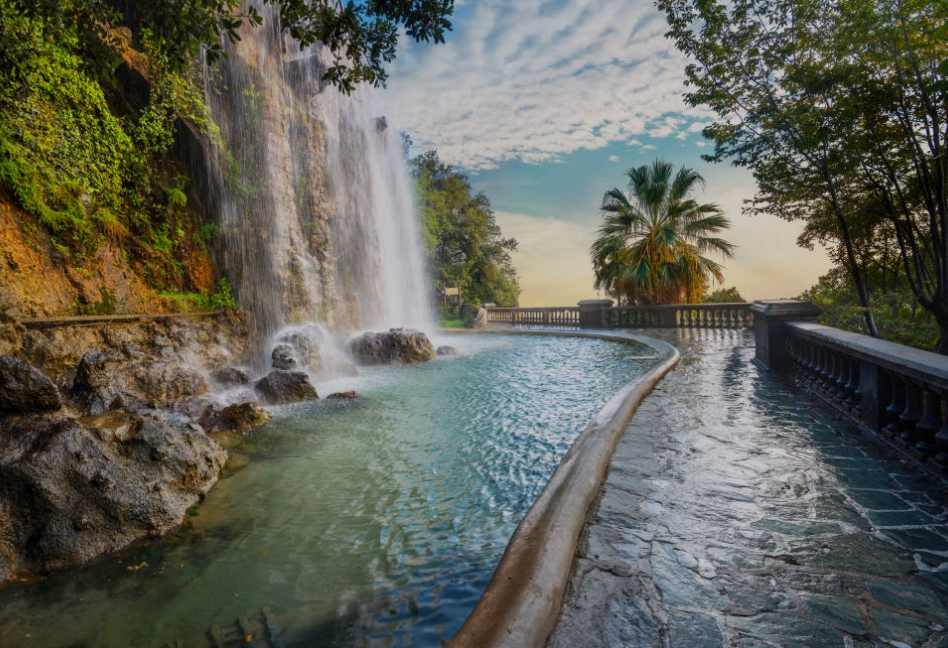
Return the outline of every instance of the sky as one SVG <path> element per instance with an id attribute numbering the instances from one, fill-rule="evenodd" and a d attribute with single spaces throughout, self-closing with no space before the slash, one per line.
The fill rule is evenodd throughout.
<path id="1" fill-rule="evenodd" d="M 708 164 L 699 158 L 710 146 L 699 133 L 711 118 L 707 112 L 687 106 L 683 100 L 685 60 L 664 36 L 668 26 L 650 0 L 466 0 L 457 6 L 453 29 L 444 45 L 413 44 L 404 39 L 384 94 L 390 122 L 409 133 L 418 152 L 434 147 L 442 159 L 468 174 L 475 189 L 487 193 L 504 234 L 520 241 L 513 258 L 520 277 L 522 306 L 567 306 L 596 295 L 588 252 L 601 216 L 598 208 L 607 189 L 627 187 L 626 170 L 659 158 L 700 171 L 707 183 L 698 200 L 719 203 L 733 223 L 726 237 L 738 246 L 735 257 L 725 262 L 725 286 L 736 286 L 746 299 L 793 297 L 811 285 L 830 267 L 824 251 L 800 249 L 795 242 L 802 225 L 767 216 L 743 216 L 742 205 L 756 193 L 751 173 L 726 163 Z"/>

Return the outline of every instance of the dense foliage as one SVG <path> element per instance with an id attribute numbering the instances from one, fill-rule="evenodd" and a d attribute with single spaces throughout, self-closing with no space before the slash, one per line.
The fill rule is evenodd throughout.
<path id="1" fill-rule="evenodd" d="M 928 350 L 936 350 L 939 338 L 939 328 L 931 313 L 922 308 L 910 289 L 904 285 L 889 288 L 885 291 L 871 291 L 872 306 L 880 336 L 892 341 Z M 819 322 L 856 333 L 864 329 L 863 311 L 850 276 L 843 267 L 837 267 L 824 276 L 812 287 L 799 297 L 812 302 L 824 310 Z"/>
<path id="2" fill-rule="evenodd" d="M 719 288 L 703 296 L 701 302 L 704 303 L 746 303 L 745 299 L 740 293 L 736 287 Z"/>
<path id="3" fill-rule="evenodd" d="M 907 293 L 939 323 L 941 352 L 948 353 L 948 154 L 948 3 L 923 0 L 736 0 L 725 5 L 697 0 L 657 0 L 668 19 L 676 45 L 692 61 L 688 67 L 689 103 L 711 109 L 718 118 L 705 132 L 716 144 L 712 160 L 730 159 L 753 170 L 760 190 L 751 210 L 806 222 L 802 244 L 828 243 L 837 266 L 847 269 L 866 333 L 878 334 L 875 316 L 882 316 Z M 890 277 L 872 286 L 878 264 L 887 266 Z"/>
<path id="4" fill-rule="evenodd" d="M 417 182 L 418 202 L 425 248 L 434 285 L 433 292 L 441 296 L 445 287 L 461 287 L 461 300 L 476 307 L 487 302 L 508 307 L 517 306 L 519 293 L 516 271 L 512 265 L 511 252 L 517 248 L 517 240 L 504 237 L 492 211 L 489 199 L 482 193 L 475 194 L 467 177 L 441 161 L 433 150 L 416 157 L 410 161 L 411 171 Z"/>
<path id="5" fill-rule="evenodd" d="M 166 67 L 159 53 L 148 50 L 153 81 L 144 106 L 130 106 L 120 91 L 113 71 L 123 62 L 111 44 L 86 42 L 80 25 L 64 14 L 53 12 L 47 17 L 27 13 L 15 0 L 0 0 L 0 190 L 47 229 L 63 262 L 81 265 L 107 237 L 126 246 L 126 254 L 135 256 L 145 274 L 158 288 L 182 288 L 181 248 L 203 249 L 208 241 L 186 205 L 185 180 L 161 163 L 174 137 L 174 120 L 181 115 L 199 128 L 211 128 L 201 96 L 185 76 Z"/>
<path id="6" fill-rule="evenodd" d="M 726 258 L 732 255 L 733 245 L 717 235 L 731 224 L 716 204 L 696 202 L 691 195 L 704 179 L 694 170 L 683 167 L 676 171 L 670 163 L 658 160 L 651 164 L 628 169 L 629 195 L 616 188 L 605 193 L 601 207 L 602 223 L 590 251 L 595 279 L 595 287 L 629 304 L 699 303 L 713 280 L 723 281 L 722 265 L 706 255 L 713 252 Z"/>
<path id="7" fill-rule="evenodd" d="M 376 86 L 383 85 L 386 79 L 385 65 L 394 60 L 400 30 L 416 41 L 443 42 L 445 32 L 450 30 L 453 0 L 372 0 L 368 2 L 336 2 L 332 0 L 261 0 L 260 5 L 273 5 L 278 13 L 279 25 L 304 46 L 320 42 L 336 56 L 325 72 L 323 79 L 350 93 L 358 83 L 365 82 Z M 103 39 L 119 28 L 130 28 L 135 35 L 150 33 L 153 47 L 177 72 L 186 69 L 203 51 L 211 61 L 224 54 L 226 42 L 237 42 L 242 25 L 260 26 L 264 20 L 256 5 L 239 0 L 142 0 L 132 3 L 120 3 L 114 0 L 16 0 L 16 5 L 31 17 L 74 25 L 88 40 Z"/>

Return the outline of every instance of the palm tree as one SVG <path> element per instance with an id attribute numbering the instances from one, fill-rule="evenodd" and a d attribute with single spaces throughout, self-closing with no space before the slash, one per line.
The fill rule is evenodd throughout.
<path id="1" fill-rule="evenodd" d="M 697 186 L 703 186 L 705 180 L 696 171 L 683 167 L 676 172 L 672 164 L 658 159 L 652 164 L 629 169 L 629 195 L 616 188 L 605 193 L 601 209 L 603 220 L 590 251 L 595 275 L 595 287 L 631 304 L 697 303 L 708 289 L 712 279 L 723 282 L 723 266 L 706 255 L 717 253 L 723 258 L 731 258 L 735 246 L 717 235 L 731 225 L 717 204 L 698 204 L 690 195 Z"/>

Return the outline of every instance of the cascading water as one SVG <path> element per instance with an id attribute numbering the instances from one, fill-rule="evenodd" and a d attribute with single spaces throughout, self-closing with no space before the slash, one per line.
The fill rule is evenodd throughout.
<path id="1" fill-rule="evenodd" d="M 241 305 L 250 313 L 260 363 L 269 347 L 287 327 L 311 324 L 337 333 L 361 329 L 406 326 L 430 328 L 431 317 L 422 250 L 411 185 L 397 133 L 385 124 L 372 89 L 360 88 L 349 97 L 320 81 L 321 47 L 300 49 L 281 29 L 277 7 L 257 3 L 264 26 L 243 29 L 240 41 L 228 48 L 228 57 L 205 69 L 205 93 L 213 121 L 220 127 L 220 140 L 207 146 L 209 212 L 216 213 L 220 227 L 221 257 Z"/>

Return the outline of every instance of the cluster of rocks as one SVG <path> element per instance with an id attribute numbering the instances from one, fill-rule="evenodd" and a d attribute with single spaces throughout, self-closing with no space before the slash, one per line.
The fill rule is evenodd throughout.
<path id="1" fill-rule="evenodd" d="M 263 406 L 309 401 L 319 397 L 306 371 L 317 372 L 320 362 L 318 345 L 298 332 L 281 338 L 271 352 L 271 370 L 261 377 L 230 361 L 236 355 L 226 353 L 227 342 L 198 327 L 194 331 L 185 327 L 104 332 L 96 339 L 81 331 L 70 346 L 68 336 L 57 331 L 32 338 L 17 330 L 17 348 L 4 348 L 15 355 L 0 355 L 0 519 L 7 522 L 0 530 L 0 581 L 25 573 L 41 573 L 84 561 L 142 538 L 157 536 L 180 525 L 188 508 L 200 501 L 217 480 L 228 455 L 213 434 L 221 432 L 246 433 L 270 419 Z M 425 334 L 405 328 L 381 333 L 367 333 L 348 341 L 348 350 L 360 365 L 416 363 L 457 352 L 448 346 L 435 350 Z M 195 364 L 218 367 L 206 376 L 184 360 L 192 348 L 204 349 L 206 356 L 188 358 Z M 211 393 L 212 387 L 239 398 L 229 405 Z M 329 399 L 359 399 L 357 391 L 330 394 Z M 78 353 L 75 346 L 94 343 L 102 349 Z"/>
<path id="2" fill-rule="evenodd" d="M 70 384 L 62 390 L 38 368 L 11 356 L 0 356 L 0 519 L 6 521 L 0 535 L 0 581 L 20 573 L 43 572 L 81 562 L 141 538 L 155 536 L 180 525 L 186 510 L 198 502 L 217 480 L 228 453 L 189 418 L 148 401 L 135 385 L 126 388 L 107 368 L 107 358 L 97 351 L 84 355 Z M 172 384 L 157 396 L 194 391 L 195 380 L 171 374 Z"/>

